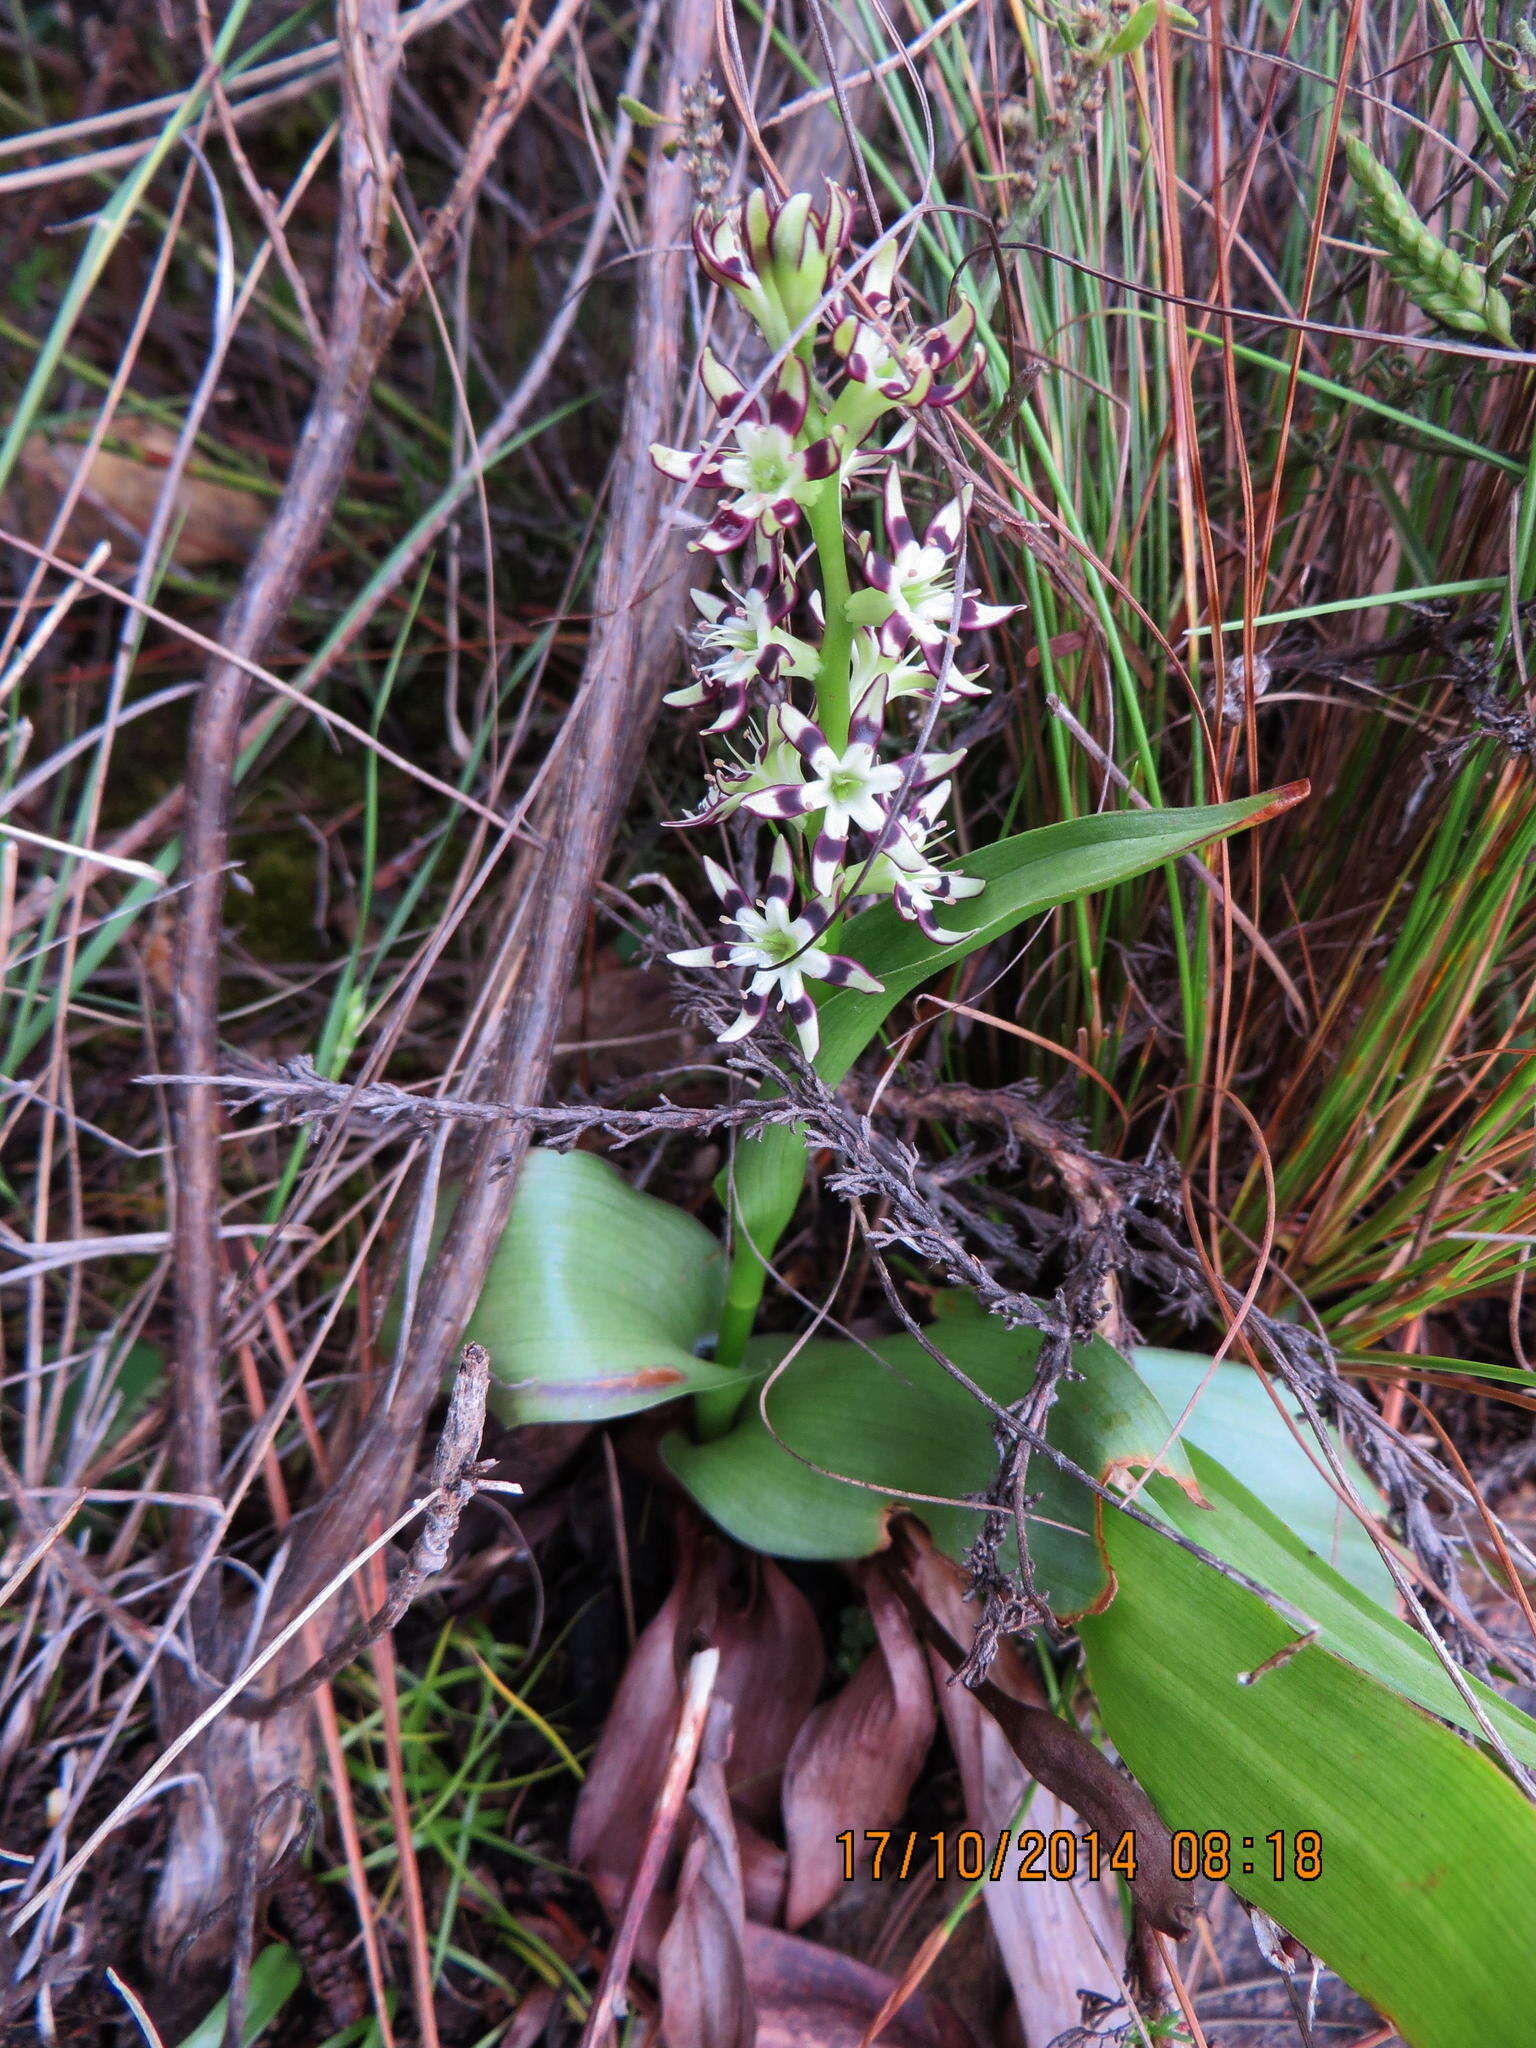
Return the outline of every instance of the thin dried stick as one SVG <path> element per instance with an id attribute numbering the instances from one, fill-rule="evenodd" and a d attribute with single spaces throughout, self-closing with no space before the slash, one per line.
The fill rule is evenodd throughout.
<path id="1" fill-rule="evenodd" d="M 393 327 L 392 309 L 382 301 L 379 266 L 388 214 L 389 166 L 376 160 L 377 138 L 387 134 L 391 93 L 401 51 L 394 0 L 351 0 L 342 10 L 343 78 L 339 212 L 331 322 L 321 380 L 284 492 L 224 624 L 222 638 L 229 653 L 251 660 L 263 648 L 288 605 L 329 518 L 363 419 L 373 370 Z M 198 1069 L 217 1051 L 220 923 L 231 818 L 232 773 L 247 685 L 245 670 L 227 656 L 215 659 L 204 679 L 189 739 L 182 911 L 177 937 L 173 992 L 174 1040 L 187 1068 Z M 179 1485 L 198 1494 L 217 1492 L 219 1459 L 219 1189 L 217 1103 L 208 1090 L 181 1090 L 174 1117 L 176 1206 L 174 1240 L 176 1393 L 171 1447 Z M 218 1615 L 218 1579 L 209 1576 L 195 1594 L 191 1614 L 194 1631 L 211 1629 Z M 191 1564 L 196 1530 L 181 1517 L 173 1541 L 178 1564 Z"/>
<path id="2" fill-rule="evenodd" d="M 207 1070 L 217 1050 L 220 918 L 247 673 L 284 614 L 331 516 L 366 410 L 374 374 L 410 303 L 426 282 L 433 258 L 444 250 L 507 132 L 577 12 L 579 0 L 562 0 L 519 65 L 522 16 L 510 29 L 499 67 L 487 90 L 464 166 L 430 232 L 420 260 L 394 281 L 385 272 L 385 241 L 393 206 L 394 169 L 388 143 L 393 86 L 403 50 L 396 0 L 346 0 L 340 15 L 343 92 L 339 215 L 331 318 L 320 382 L 282 497 L 223 626 L 223 648 L 205 677 L 189 743 L 182 870 L 186 880 L 175 959 L 174 1037 L 184 1070 Z M 217 1237 L 219 1202 L 217 1101 L 207 1089 L 183 1089 L 175 1116 L 176 1470 L 191 1492 L 213 1488 L 217 1481 L 219 1317 Z M 194 1626 L 211 1626 L 219 1613 L 216 1578 L 199 1589 L 192 1612 Z M 181 1561 L 190 1563 L 191 1531 L 180 1534 Z"/>
<path id="3" fill-rule="evenodd" d="M 671 654 L 684 579 L 681 545 L 659 537 L 667 490 L 648 459 L 650 443 L 665 436 L 677 392 L 686 286 L 684 239 L 692 206 L 687 168 L 658 150 L 651 152 L 645 232 L 655 253 L 642 275 L 613 499 L 616 508 L 593 595 L 594 624 L 582 681 L 534 812 L 535 844 L 524 852 L 510 881 L 502 931 L 486 951 L 493 962 L 507 962 L 505 999 L 489 1006 L 466 1068 L 487 1093 L 502 1100 L 531 1101 L 542 1092 L 602 864 L 649 731 Z M 278 1596 L 278 1616 L 291 1611 L 357 1547 L 369 1516 L 398 1499 L 427 1407 L 478 1296 L 488 1262 L 508 1219 L 527 1133 L 490 1128 L 477 1140 L 447 1237 L 427 1274 L 402 1351 L 391 1399 L 377 1407 L 292 1557 Z M 706 0 L 689 0 L 675 9 L 662 108 L 677 116 L 683 84 L 699 75 L 708 60 L 711 22 Z M 186 1070 L 210 1072 L 214 1062 L 198 1062 Z"/>
<path id="4" fill-rule="evenodd" d="M 490 1376 L 490 1357 L 483 1347 L 472 1342 L 465 1346 L 431 1471 L 432 1497 L 408 1560 L 375 1614 L 362 1620 L 306 1670 L 270 1695 L 231 1701 L 229 1710 L 248 1720 L 267 1721 L 334 1678 L 364 1650 L 393 1629 L 429 1581 L 444 1571 L 462 1512 L 486 1482 L 479 1456 Z M 522 1492 L 513 1482 L 495 1482 L 495 1491 Z"/>
<path id="5" fill-rule="evenodd" d="M 601 2048 L 627 2011 L 625 1988 L 643 1917 L 657 1883 L 675 1831 L 704 1732 L 720 1662 L 719 1649 L 712 1646 L 697 1651 L 690 1660 L 672 1748 L 647 1829 L 646 1836 L 581 2037 L 580 2048 Z"/>

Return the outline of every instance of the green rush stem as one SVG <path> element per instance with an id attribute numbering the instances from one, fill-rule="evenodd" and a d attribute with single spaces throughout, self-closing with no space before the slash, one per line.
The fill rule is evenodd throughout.
<path id="1" fill-rule="evenodd" d="M 741 1367 L 746 1345 L 751 1336 L 766 1282 L 766 1269 L 743 1237 L 739 1235 L 732 1257 L 714 1362 L 724 1367 Z M 695 1405 L 698 1436 L 706 1441 L 723 1434 L 732 1422 L 747 1388 L 726 1388 L 699 1393 Z"/>

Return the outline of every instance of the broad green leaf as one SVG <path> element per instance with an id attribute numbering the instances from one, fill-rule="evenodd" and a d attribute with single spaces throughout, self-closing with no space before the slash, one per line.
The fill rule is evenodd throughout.
<path id="1" fill-rule="evenodd" d="M 465 1336 L 484 1345 L 493 1361 L 492 1406 L 503 1419 L 516 1422 L 596 1420 L 629 1414 L 687 1394 L 741 1384 L 740 1372 L 716 1367 L 696 1355 L 717 1328 L 723 1273 L 723 1253 L 712 1234 L 687 1213 L 630 1187 L 612 1165 L 590 1153 L 532 1149 L 523 1164 L 515 1204 Z"/>
<path id="2" fill-rule="evenodd" d="M 1299 1427 L 1299 1442 L 1256 1373 L 1240 1361 L 1224 1361 L 1213 1368 L 1208 1357 L 1143 1346 L 1131 1352 L 1132 1365 L 1175 1423 L 1193 1397 L 1196 1403 L 1181 1431 L 1183 1442 L 1207 1453 L 1258 1497 L 1295 1537 L 1376 1600 L 1395 1608 L 1395 1584 L 1368 1531 L 1347 1511 L 1305 1447 L 1311 1434 L 1296 1400 L 1279 1387 L 1276 1395 Z M 1361 1502 L 1375 1508 L 1381 1499 L 1363 1471 L 1334 1441 Z"/>
<path id="3" fill-rule="evenodd" d="M 251 1967 L 248 1990 L 248 2001 L 242 2036 L 244 2044 L 254 2043 L 281 2011 L 301 1981 L 302 1972 L 296 1953 L 283 1943 L 266 1946 Z M 229 1999 L 221 1999 L 179 2044 L 179 2048 L 223 2048 Z"/>
<path id="4" fill-rule="evenodd" d="M 1024 920 L 1082 896 L 1117 885 L 1225 835 L 1262 821 L 1302 799 L 1305 783 L 1220 806 L 1110 813 L 1075 819 L 999 841 L 966 857 L 962 871 L 987 883 L 985 892 L 962 907 L 979 922 L 966 939 L 936 947 L 885 902 L 851 920 L 837 943 L 883 982 L 883 993 L 870 994 L 850 989 L 829 989 L 818 1002 L 821 1042 L 815 1070 L 831 1086 L 841 1080 L 900 1000 L 976 950 L 1012 932 Z M 796 1207 L 805 1171 L 805 1146 L 793 1128 L 775 1128 L 738 1146 L 732 1172 L 737 1226 L 760 1255 L 770 1255 Z M 762 1291 L 762 1268 L 753 1262 L 733 1269 L 729 1303 L 735 1319 L 749 1315 Z"/>
<path id="5" fill-rule="evenodd" d="M 1487 1734 L 1427 1640 L 1321 1559 L 1236 1477 L 1189 1442 L 1189 1456 L 1206 1508 L 1194 1509 L 1178 1490 L 1153 1481 L 1147 1490 L 1152 1503 L 1182 1532 L 1280 1598 L 1318 1630 L 1320 1643 L 1401 1695 L 1483 1741 Z M 1469 1688 L 1510 1752 L 1526 1764 L 1536 1765 L 1536 1723 L 1487 1686 L 1468 1678 Z"/>
<path id="6" fill-rule="evenodd" d="M 1536 1812 L 1509 1778 L 1477 1750 L 1358 1670 L 1314 1645 L 1293 1650 L 1298 1633 L 1259 1598 L 1126 1516 L 1108 1513 L 1104 1539 L 1118 1581 L 1114 1600 L 1079 1626 L 1108 1735 L 1171 1827 L 1230 1839 L 1232 1887 L 1279 1922 L 1381 2010 L 1413 2048 L 1482 2048 L 1516 2039 L 1536 2005 L 1536 1946 L 1527 1938 L 1536 1879 Z M 1274 1878 L 1268 1836 L 1283 1830 L 1288 1854 L 1303 1829 L 1321 1839 L 1320 1876 Z"/>
<path id="7" fill-rule="evenodd" d="M 996 1475 L 997 1457 L 989 1413 L 909 1336 L 880 1338 L 877 1351 L 833 1339 L 808 1342 L 766 1391 L 767 1426 L 754 1390 L 728 1434 L 700 1445 L 676 1433 L 664 1441 L 663 1458 L 707 1513 L 739 1541 L 773 1555 L 803 1559 L 852 1558 L 883 1548 L 889 1514 L 910 1505 L 950 1555 L 959 1558 L 982 1528 L 979 1509 L 925 1503 L 924 1494 L 956 1499 L 982 1494 Z M 1081 1378 L 1064 1383 L 1050 1412 L 1047 1433 L 1058 1448 L 1100 1480 L 1150 1464 L 1169 1434 L 1161 1409 L 1115 1349 L 1096 1339 L 1073 1353 Z M 1106 1583 L 1093 1535 L 1094 1495 L 1039 1454 L 1030 1461 L 1028 1486 L 1040 1498 L 1030 1520 L 1030 1548 L 1041 1590 L 1062 1614 L 1077 1613 L 1102 1596 Z M 1029 1389 L 1042 1339 L 1037 1330 L 1011 1330 L 973 1307 L 938 1324 L 933 1341 L 971 1379 L 999 1403 L 1018 1401 Z M 766 1369 L 786 1353 L 791 1339 L 758 1340 L 749 1348 L 748 1365 Z M 1188 1464 L 1175 1446 L 1162 1465 L 1182 1485 L 1192 1485 Z"/>

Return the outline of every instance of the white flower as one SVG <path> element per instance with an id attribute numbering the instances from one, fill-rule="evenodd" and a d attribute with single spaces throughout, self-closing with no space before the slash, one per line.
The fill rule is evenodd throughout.
<path id="1" fill-rule="evenodd" d="M 937 682 L 934 671 L 911 651 L 915 642 L 896 652 L 885 645 L 877 631 L 863 626 L 854 633 L 851 660 L 850 693 L 853 703 L 860 704 L 878 688 L 883 688 L 888 703 L 912 694 L 931 698 Z M 991 694 L 978 679 L 980 671 L 965 673 L 952 662 L 944 686 L 941 702 L 945 707 L 963 698 L 975 698 Z"/>
<path id="2" fill-rule="evenodd" d="M 972 593 L 956 593 L 952 579 L 967 505 L 964 495 L 951 501 L 932 518 L 920 543 L 906 514 L 898 474 L 892 469 L 886 480 L 886 536 L 892 552 L 889 560 L 870 547 L 864 557 L 864 571 L 872 588 L 884 601 L 881 611 L 886 642 L 897 649 L 915 641 L 926 653 L 931 668 L 941 658 L 946 640 L 955 632 L 977 630 L 1008 618 L 1017 607 L 981 604 Z M 862 606 L 864 593 L 854 601 Z"/>
<path id="3" fill-rule="evenodd" d="M 789 846 L 782 838 L 776 845 L 762 906 L 753 906 L 729 874 L 706 856 L 705 865 L 712 885 L 724 906 L 722 922 L 736 926 L 738 938 L 668 954 L 669 961 L 680 966 L 725 966 L 749 973 L 740 1014 L 720 1036 L 720 1043 L 738 1040 L 757 1028 L 774 1000 L 791 1019 L 807 1059 L 814 1059 L 819 1046 L 818 1010 L 804 985 L 807 979 L 879 993 L 883 986 L 853 960 L 823 950 L 814 943 L 836 916 L 835 906 L 814 899 L 796 916 L 789 915 L 794 882 Z"/>
<path id="4" fill-rule="evenodd" d="M 785 705 L 779 715 L 783 733 L 798 752 L 810 774 L 757 790 L 743 799 L 743 807 L 761 816 L 783 819 L 822 814 L 812 853 L 812 884 L 820 895 L 832 893 L 853 826 L 874 835 L 888 828 L 893 800 L 906 782 L 910 790 L 921 790 L 955 765 L 960 754 L 931 754 L 883 762 L 878 757 L 885 708 L 883 688 L 878 684 L 860 703 L 850 720 L 848 743 L 840 753 L 831 746 L 820 726 L 791 707 Z"/>
<path id="5" fill-rule="evenodd" d="M 706 733 L 725 732 L 737 726 L 746 714 L 753 684 L 783 676 L 807 679 L 816 672 L 817 650 L 782 626 L 794 602 L 794 585 L 771 563 L 761 568 L 745 591 L 729 590 L 729 600 L 713 593 L 696 591 L 691 596 L 704 621 L 695 632 L 694 645 L 707 659 L 696 665 L 693 683 L 666 695 L 664 702 L 679 707 L 707 704 L 716 714 Z"/>
<path id="6" fill-rule="evenodd" d="M 906 813 L 891 818 L 876 844 L 876 852 L 860 885 L 861 894 L 890 895 L 899 915 L 918 926 L 933 943 L 957 943 L 973 934 L 939 927 L 933 920 L 934 908 L 981 894 L 986 885 L 983 881 L 937 867 L 933 849 L 939 837 L 938 822 L 951 790 L 948 780 L 929 789 Z"/>

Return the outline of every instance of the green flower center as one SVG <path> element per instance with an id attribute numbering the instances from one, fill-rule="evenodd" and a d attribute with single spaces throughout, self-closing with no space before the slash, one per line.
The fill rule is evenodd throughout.
<path id="1" fill-rule="evenodd" d="M 766 496 L 780 496 L 791 480 L 791 466 L 782 452 L 777 450 L 759 450 L 752 454 L 747 464 L 753 490 Z"/>
<path id="2" fill-rule="evenodd" d="M 762 952 L 776 966 L 788 963 L 801 949 L 801 942 L 793 932 L 787 929 L 771 927 L 764 931 L 759 942 Z"/>

